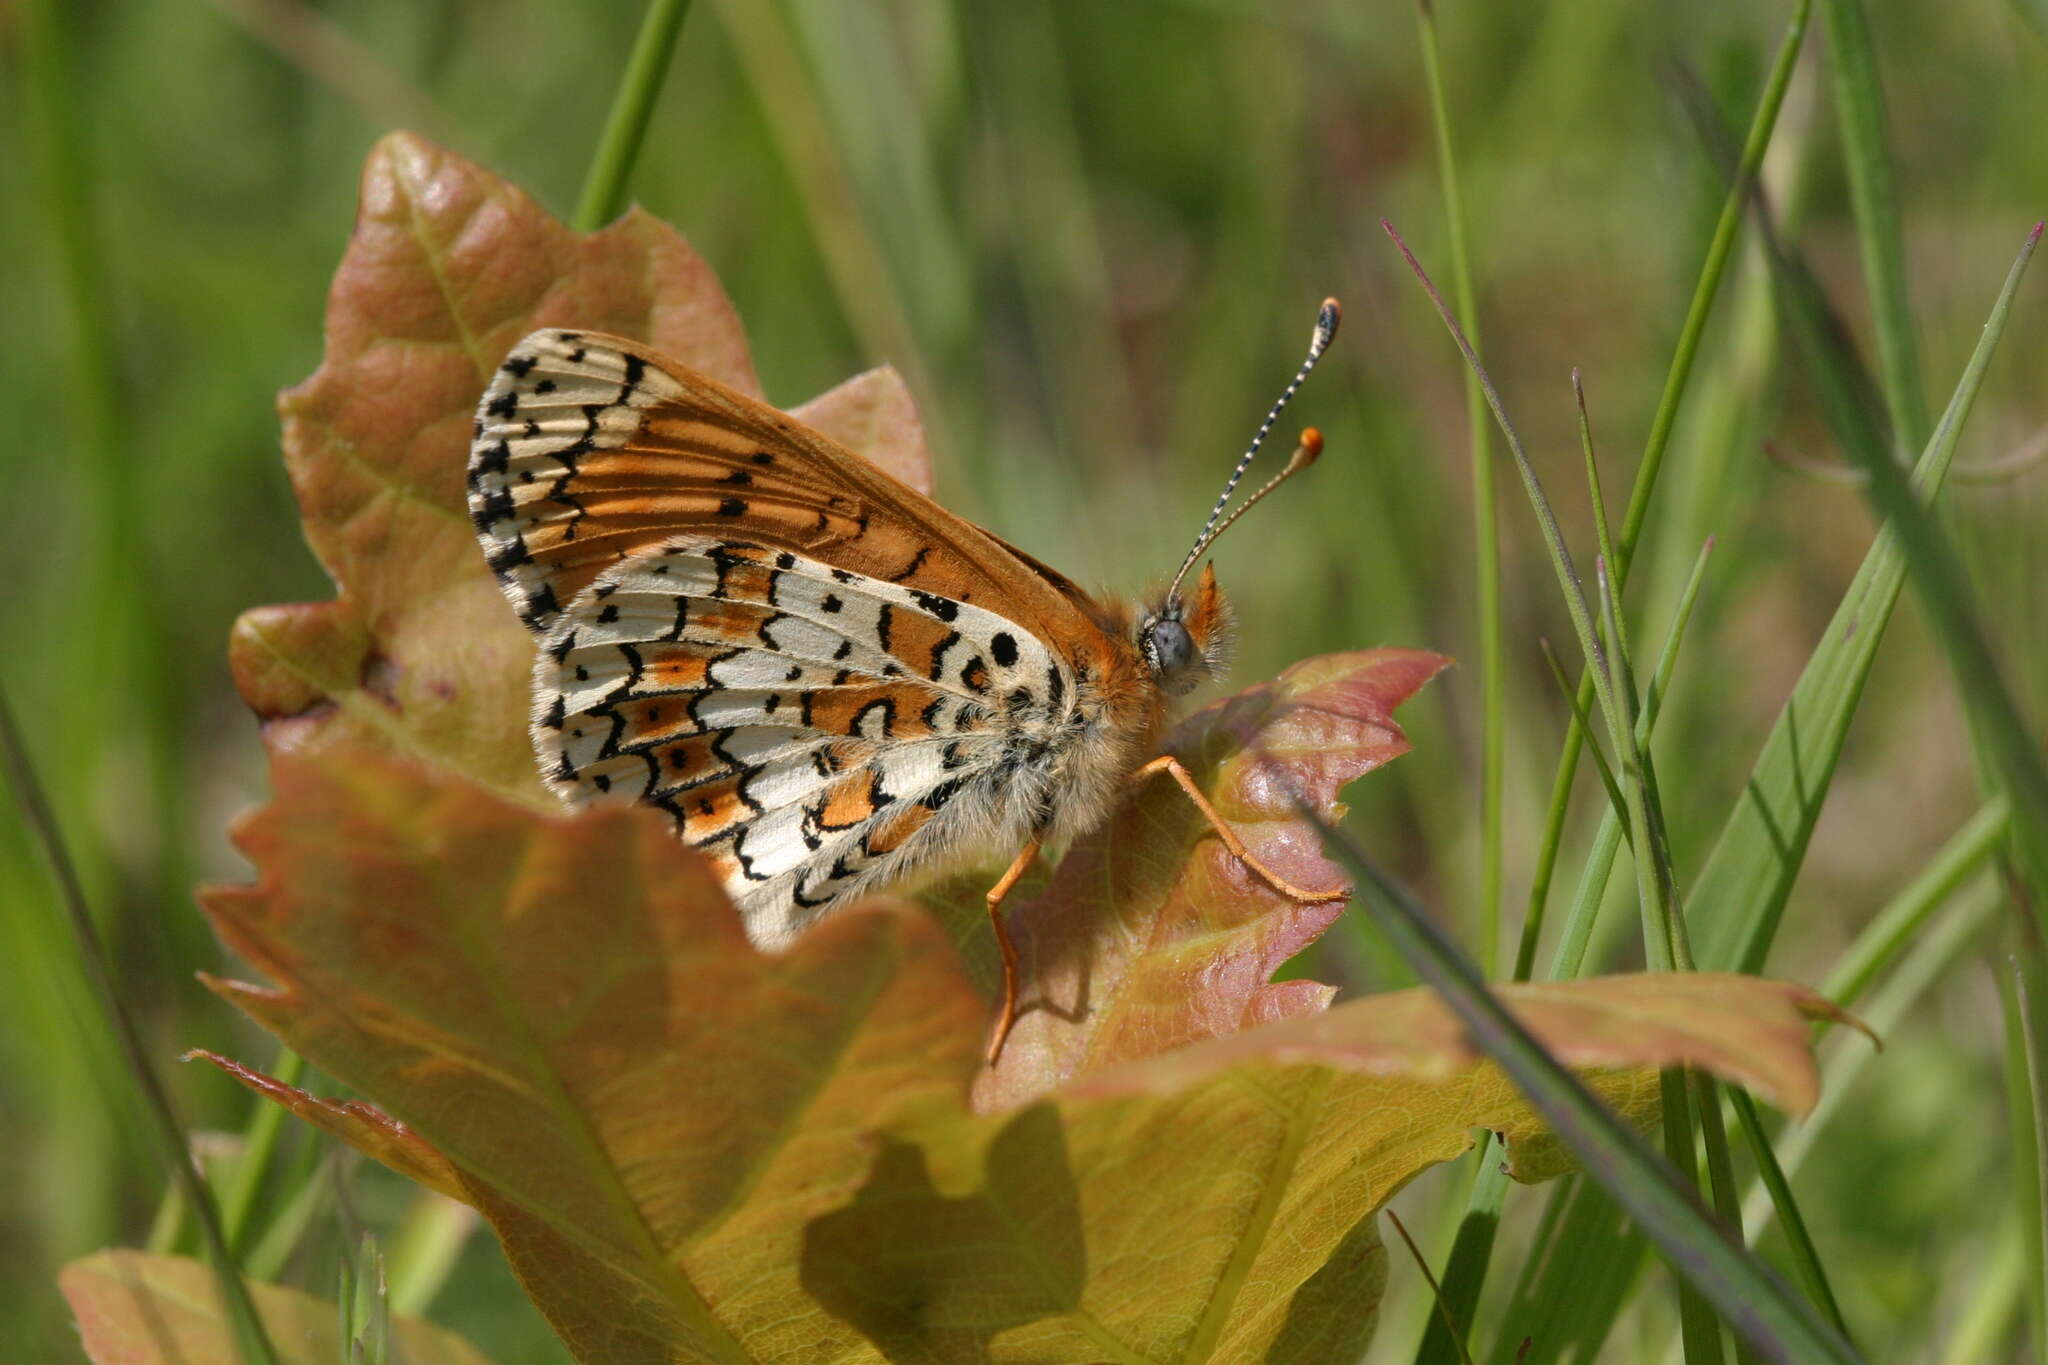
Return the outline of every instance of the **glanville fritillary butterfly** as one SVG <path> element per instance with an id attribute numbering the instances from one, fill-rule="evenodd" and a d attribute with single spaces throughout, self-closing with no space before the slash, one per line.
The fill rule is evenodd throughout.
<path id="1" fill-rule="evenodd" d="M 1202 552 L 1240 515 L 1320 454 L 1321 434 L 1309 428 L 1284 471 L 1223 517 L 1244 470 L 1337 331 L 1339 305 L 1322 303 L 1307 357 L 1266 417 L 1172 581 L 1142 607 L 1092 596 L 1063 576 L 772 407 L 625 339 L 577 331 L 538 330 L 512 349 L 482 396 L 468 468 L 468 504 L 484 553 L 521 619 L 537 638 L 532 739 L 546 783 L 567 802 L 641 801 L 669 812 L 684 840 L 712 860 L 757 946 L 777 946 L 838 905 L 913 871 L 1020 848 L 987 900 L 1004 966 L 1003 998 L 986 1055 L 993 1063 L 1016 1017 L 1017 965 L 1000 904 L 1048 841 L 1064 841 L 1101 824 L 1125 789 L 1162 773 L 1176 780 L 1236 857 L 1283 895 L 1312 902 L 1343 894 L 1297 888 L 1255 860 L 1172 756 L 1152 756 L 1168 702 L 1222 669 L 1231 625 L 1211 564 L 1188 595 L 1181 588 Z"/>

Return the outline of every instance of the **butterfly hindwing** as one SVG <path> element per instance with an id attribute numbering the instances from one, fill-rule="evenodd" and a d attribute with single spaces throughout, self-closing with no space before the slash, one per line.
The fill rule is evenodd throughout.
<path id="1" fill-rule="evenodd" d="M 1030 808 L 1052 799 L 1038 763 L 1073 723 L 1076 679 L 1040 640 L 996 612 L 766 546 L 687 535 L 674 538 L 606 568 L 555 617 L 536 659 L 534 743 L 551 786 L 570 800 L 636 800 L 666 809 L 686 840 L 713 857 L 758 942 L 778 942 L 852 892 L 934 860 L 978 835 L 1040 817 Z"/>

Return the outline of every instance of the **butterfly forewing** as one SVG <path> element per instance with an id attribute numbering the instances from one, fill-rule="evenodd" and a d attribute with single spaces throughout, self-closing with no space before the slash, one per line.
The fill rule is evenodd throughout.
<path id="1" fill-rule="evenodd" d="M 804 554 L 888 582 L 912 585 L 963 602 L 1003 602 L 1005 614 L 1042 638 L 1056 638 L 1084 611 L 1087 599 L 1063 580 L 1024 564 L 1008 548 L 787 415 L 694 371 L 678 371 L 652 352 L 617 338 L 553 329 L 535 333 L 516 347 L 493 377 L 480 406 L 469 471 L 469 508 L 488 557 L 527 624 L 539 631 L 609 564 L 685 530 L 715 532 Z"/>

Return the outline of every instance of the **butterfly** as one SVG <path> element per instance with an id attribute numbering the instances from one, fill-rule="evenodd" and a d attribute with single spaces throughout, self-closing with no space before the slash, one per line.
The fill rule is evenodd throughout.
<path id="1" fill-rule="evenodd" d="M 1133 783 L 1166 773 L 1188 793 L 1232 853 L 1273 887 L 1298 900 L 1330 900 L 1342 893 L 1299 889 L 1255 861 L 1176 759 L 1154 753 L 1169 701 L 1222 670 L 1231 630 L 1212 564 L 1183 592 L 1194 564 L 1230 523 L 1321 453 L 1321 435 L 1308 429 L 1288 466 L 1225 518 L 1222 514 L 1252 458 L 1333 337 L 1341 314 L 1331 299 L 1320 308 L 1308 355 L 1258 430 L 1173 580 L 1139 606 L 1091 595 L 1034 557 L 956 515 L 788 415 L 627 339 L 573 330 L 538 330 L 510 350 L 481 397 L 467 469 L 468 507 L 487 562 L 536 643 L 531 737 L 545 783 L 568 803 L 641 802 L 660 808 L 715 868 L 757 946 L 779 946 L 835 907 L 913 872 L 1019 849 L 987 901 L 1004 967 L 1003 998 L 987 1054 L 993 1062 L 1016 1017 L 1017 963 L 999 908 L 1042 848 L 1096 828 Z"/>

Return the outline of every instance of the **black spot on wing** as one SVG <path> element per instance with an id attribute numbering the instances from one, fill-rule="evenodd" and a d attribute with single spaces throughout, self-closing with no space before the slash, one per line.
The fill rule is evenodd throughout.
<path id="1" fill-rule="evenodd" d="M 939 620 L 950 623 L 958 617 L 958 602 L 919 590 L 913 590 L 913 596 L 921 608 Z"/>

